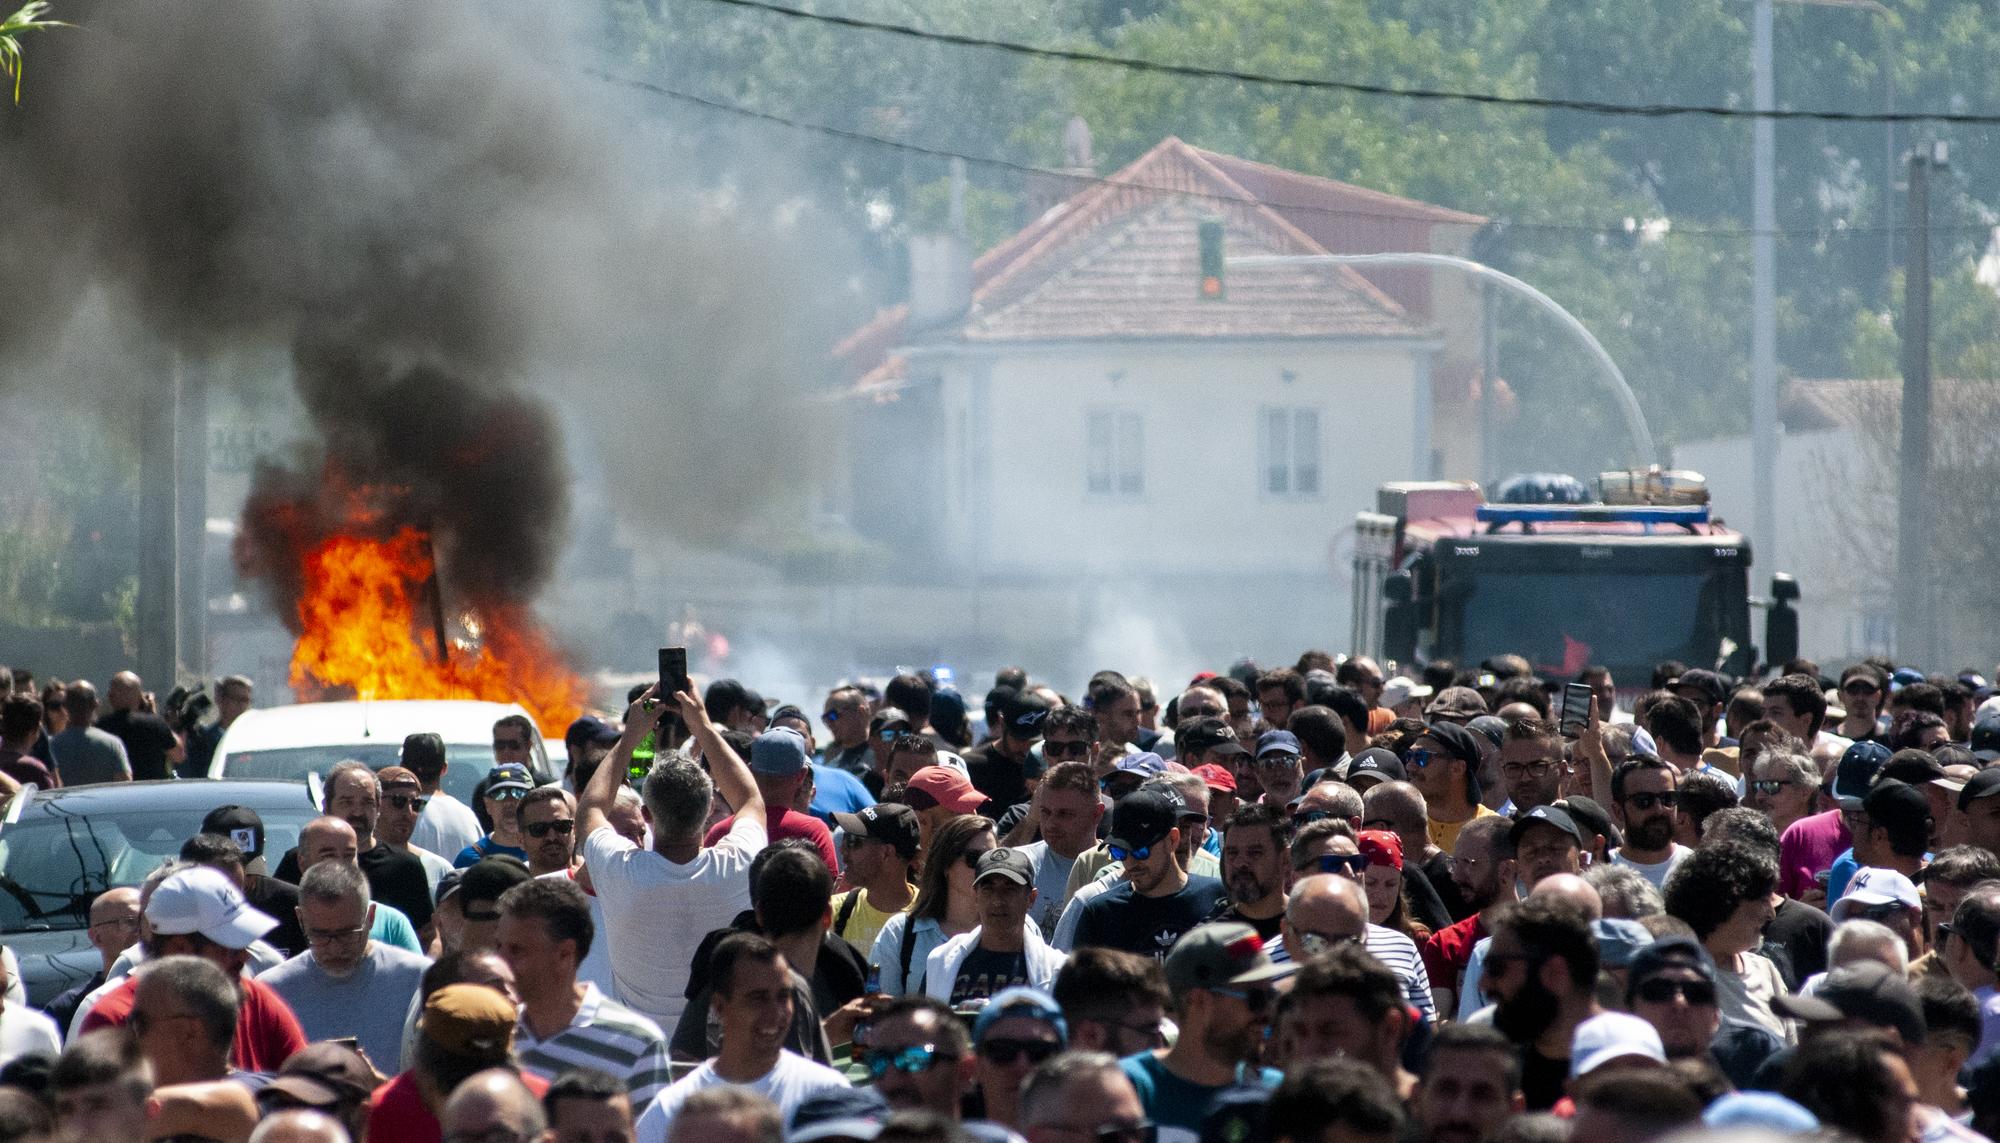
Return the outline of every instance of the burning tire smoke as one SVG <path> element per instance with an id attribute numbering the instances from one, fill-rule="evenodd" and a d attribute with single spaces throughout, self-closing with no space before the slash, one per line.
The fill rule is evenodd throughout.
<path id="1" fill-rule="evenodd" d="M 0 250 L 0 358 L 34 387 L 30 360 L 77 360 L 61 333 L 85 306 L 106 306 L 148 343 L 149 357 L 103 373 L 104 392 L 59 395 L 124 408 L 172 350 L 190 357 L 283 345 L 316 439 L 299 454 L 261 463 L 238 541 L 238 565 L 268 587 L 275 609 L 301 636 L 292 676 L 302 694 L 520 698 L 553 733 L 579 708 L 582 691 L 532 620 L 532 602 L 554 572 L 569 509 L 570 481 L 549 396 L 591 411 L 610 480 L 659 527 L 670 488 L 672 525 L 698 540 L 725 536 L 767 492 L 786 485 L 803 450 L 788 430 L 782 379 L 801 376 L 787 334 L 770 329 L 772 312 L 799 324 L 797 251 L 782 274 L 724 218 L 695 218 L 676 179 L 633 159 L 650 133 L 560 56 L 576 42 L 569 7 L 358 0 L 337 5 L 208 0 L 196 5 L 77 1 L 53 13 L 80 26 L 39 37 L 23 104 L 0 110 L 0 195 L 17 221 Z M 433 572 L 458 646 L 441 662 L 431 635 Z M 331 572 L 327 557 L 371 550 L 372 573 Z"/>

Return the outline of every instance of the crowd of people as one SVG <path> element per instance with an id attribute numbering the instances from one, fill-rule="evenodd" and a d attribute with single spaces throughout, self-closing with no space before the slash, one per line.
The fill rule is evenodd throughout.
<path id="1" fill-rule="evenodd" d="M 1391 1143 L 1632 1142 L 1734 1131 L 1893 1143 L 2000 1137 L 2000 692 L 1975 672 L 1943 677 L 1871 658 L 1829 676 L 1802 660 L 1746 680 L 1672 662 L 1623 692 L 1604 668 L 1543 680 L 1518 656 L 1389 676 L 1371 659 L 1307 652 L 1292 666 L 1204 672 L 1175 693 L 1105 670 L 1072 698 L 1014 668 L 999 673 L 981 712 L 924 673 L 833 689 L 813 716 L 726 678 L 679 694 L 638 687 L 621 719 L 584 716 L 568 728 L 562 778 L 538 783 L 529 757 L 539 729 L 517 716 L 493 726 L 494 764 L 468 806 L 442 788 L 447 752 L 437 734 L 410 735 L 395 766 L 343 762 L 321 777 L 322 805 L 288 852 L 271 854 L 256 810 L 220 803 L 140 885 L 104 890 L 88 905 L 92 979 L 32 1008 L 13 968 L 0 1014 L 0 1139 L 427 1143 Z M 37 787 L 204 774 L 222 730 L 254 700 L 247 679 L 221 680 L 214 723 L 164 719 L 136 676 L 113 677 L 105 716 L 90 683 L 43 683 L 0 670 L 0 799 Z M 1590 688 L 1584 719 L 1558 719 L 1565 683 Z"/>

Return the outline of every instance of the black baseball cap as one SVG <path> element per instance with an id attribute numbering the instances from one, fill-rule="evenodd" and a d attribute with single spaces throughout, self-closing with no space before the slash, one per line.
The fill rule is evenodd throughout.
<path id="1" fill-rule="evenodd" d="M 1884 828 L 1901 831 L 1927 829 L 1930 823 L 1929 802 L 1923 793 L 1914 786 L 1899 780 L 1885 777 L 1878 780 L 1862 801 L 1863 811 L 1870 821 Z"/>
<path id="2" fill-rule="evenodd" d="M 1587 847 L 1589 843 L 1582 830 L 1568 812 L 1551 804 L 1535 807 L 1518 818 L 1509 829 L 1509 844 L 1517 847 L 1528 828 L 1537 825 L 1551 826 L 1564 833 L 1577 842 L 1580 847 Z"/>
<path id="3" fill-rule="evenodd" d="M 1731 684 L 1720 674 L 1712 670 L 1697 668 L 1685 672 L 1669 682 L 1667 690 L 1677 691 L 1683 687 L 1698 690 L 1710 705 L 1720 705 L 1727 700 Z"/>
<path id="4" fill-rule="evenodd" d="M 1944 764 L 1930 753 L 1920 749 L 1909 748 L 1897 751 L 1881 769 L 1878 781 L 1896 780 L 1913 785 L 1919 785 L 1947 777 Z"/>
<path id="5" fill-rule="evenodd" d="M 1623 845 L 1622 835 L 1603 806 L 1591 797 L 1580 795 L 1572 795 L 1553 803 L 1565 810 L 1586 835 L 1600 835 L 1604 837 L 1609 848 L 1617 848 Z"/>
<path id="6" fill-rule="evenodd" d="M 1482 760 L 1475 733 L 1458 724 L 1438 721 L 1428 724 L 1420 736 L 1430 738 L 1442 745 L 1447 753 L 1476 771 Z"/>
<path id="7" fill-rule="evenodd" d="M 2000 768 L 1983 769 L 1966 782 L 1957 799 L 1957 806 L 1960 811 L 1968 810 L 1972 801 L 2000 793 Z"/>
<path id="8" fill-rule="evenodd" d="M 462 910 L 469 910 L 474 902 L 495 902 L 508 890 L 533 878 L 525 862 L 510 855 L 497 854 L 488 856 L 465 868 L 459 890 Z"/>
<path id="9" fill-rule="evenodd" d="M 1906 976 L 1876 961 L 1860 961 L 1836 968 L 1825 976 L 1813 997 L 1784 994 L 1775 997 L 1771 1005 L 1782 1014 L 1811 1022 L 1826 1022 L 1854 1019 L 1876 1027 L 1896 1030 L 1910 1046 L 1921 1043 L 1927 1031 L 1920 1003 Z"/>
<path id="10" fill-rule="evenodd" d="M 1248 752 L 1238 737 L 1234 729 L 1226 720 L 1216 717 L 1203 717 L 1196 720 L 1194 725 L 1176 736 L 1176 746 L 1181 753 L 1190 757 L 1205 753 L 1228 755 L 1242 755 Z"/>
<path id="11" fill-rule="evenodd" d="M 1042 725 L 1050 709 L 1050 703 L 1041 695 L 1034 692 L 1015 692 L 1003 698 L 1000 704 L 1000 711 L 1006 736 L 1018 739 L 1033 739 L 1042 733 Z"/>
<path id="12" fill-rule="evenodd" d="M 835 811 L 831 816 L 837 825 L 850 836 L 870 838 L 890 844 L 904 857 L 914 856 L 920 846 L 921 830 L 918 815 L 910 806 L 897 803 L 877 803 L 853 813 Z"/>
<path id="13" fill-rule="evenodd" d="M 1360 778 L 1367 777 L 1379 781 L 1402 781 L 1407 779 L 1407 771 L 1402 761 L 1386 748 L 1370 747 L 1351 758 L 1346 774 L 1346 779 L 1350 785 Z"/>
<path id="14" fill-rule="evenodd" d="M 263 856 L 266 836 L 265 827 L 260 815 L 253 808 L 230 803 L 211 810 L 203 819 L 199 832 L 228 837 L 242 849 L 245 865 Z"/>
<path id="15" fill-rule="evenodd" d="M 1029 857 L 1021 850 L 1009 847 L 996 847 L 979 856 L 973 882 L 975 886 L 990 877 L 1002 877 L 1021 886 L 1030 886 L 1034 879 L 1034 866 Z"/>
<path id="16" fill-rule="evenodd" d="M 2000 716 L 1990 715 L 1974 723 L 1970 732 L 1969 745 L 1975 757 L 1985 764 L 2000 759 Z"/>
<path id="17" fill-rule="evenodd" d="M 1693 970 L 1706 981 L 1714 983 L 1718 977 L 1712 955 L 1694 938 L 1682 935 L 1670 935 L 1661 937 L 1635 952 L 1628 967 L 1628 998 L 1636 989 L 1637 985 L 1659 972 L 1669 968 L 1684 968 Z"/>
<path id="18" fill-rule="evenodd" d="M 1107 840 L 1108 844 L 1130 850 L 1150 847 L 1165 838 L 1172 829 L 1176 828 L 1184 805 L 1157 787 L 1147 786 L 1128 794 L 1114 805 Z"/>
<path id="19" fill-rule="evenodd" d="M 1860 802 L 1880 770 L 1891 759 L 1891 753 L 1884 745 L 1870 741 L 1853 743 L 1843 753 L 1836 767 L 1832 795 L 1847 808 L 1852 808 Z"/>

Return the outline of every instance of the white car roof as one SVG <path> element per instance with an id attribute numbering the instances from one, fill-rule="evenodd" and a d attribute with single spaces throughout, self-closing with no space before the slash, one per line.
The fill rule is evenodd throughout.
<path id="1" fill-rule="evenodd" d="M 382 741 L 399 744 L 410 733 L 437 732 L 447 744 L 490 744 L 493 724 L 509 714 L 528 715 L 519 704 L 463 700 L 399 700 L 395 701 L 343 701 L 299 704 L 253 709 L 244 713 L 229 727 L 217 750 L 218 757 L 237 752 L 300 747 L 346 745 Z"/>

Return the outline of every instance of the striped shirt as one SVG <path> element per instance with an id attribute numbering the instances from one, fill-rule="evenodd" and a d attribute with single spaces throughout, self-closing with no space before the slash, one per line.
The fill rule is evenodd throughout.
<path id="1" fill-rule="evenodd" d="M 537 1040 L 524 1015 L 518 1023 L 515 1046 L 521 1070 L 550 1081 L 567 1069 L 581 1067 L 601 1071 L 624 1083 L 635 1115 L 640 1114 L 671 1081 L 667 1042 L 658 1025 L 643 1015 L 606 997 L 596 984 L 583 981 L 584 995 L 579 1009 L 569 1025 L 548 1038 Z"/>
<path id="2" fill-rule="evenodd" d="M 1364 943 L 1368 952 L 1392 972 L 1401 984 L 1406 1002 L 1420 1012 L 1425 1021 L 1434 1024 L 1437 1019 L 1427 971 L 1415 944 L 1409 937 L 1386 927 L 1371 923 L 1366 926 Z M 1273 964 L 1288 963 L 1293 959 L 1284 941 L 1271 941 L 1264 946 Z"/>

